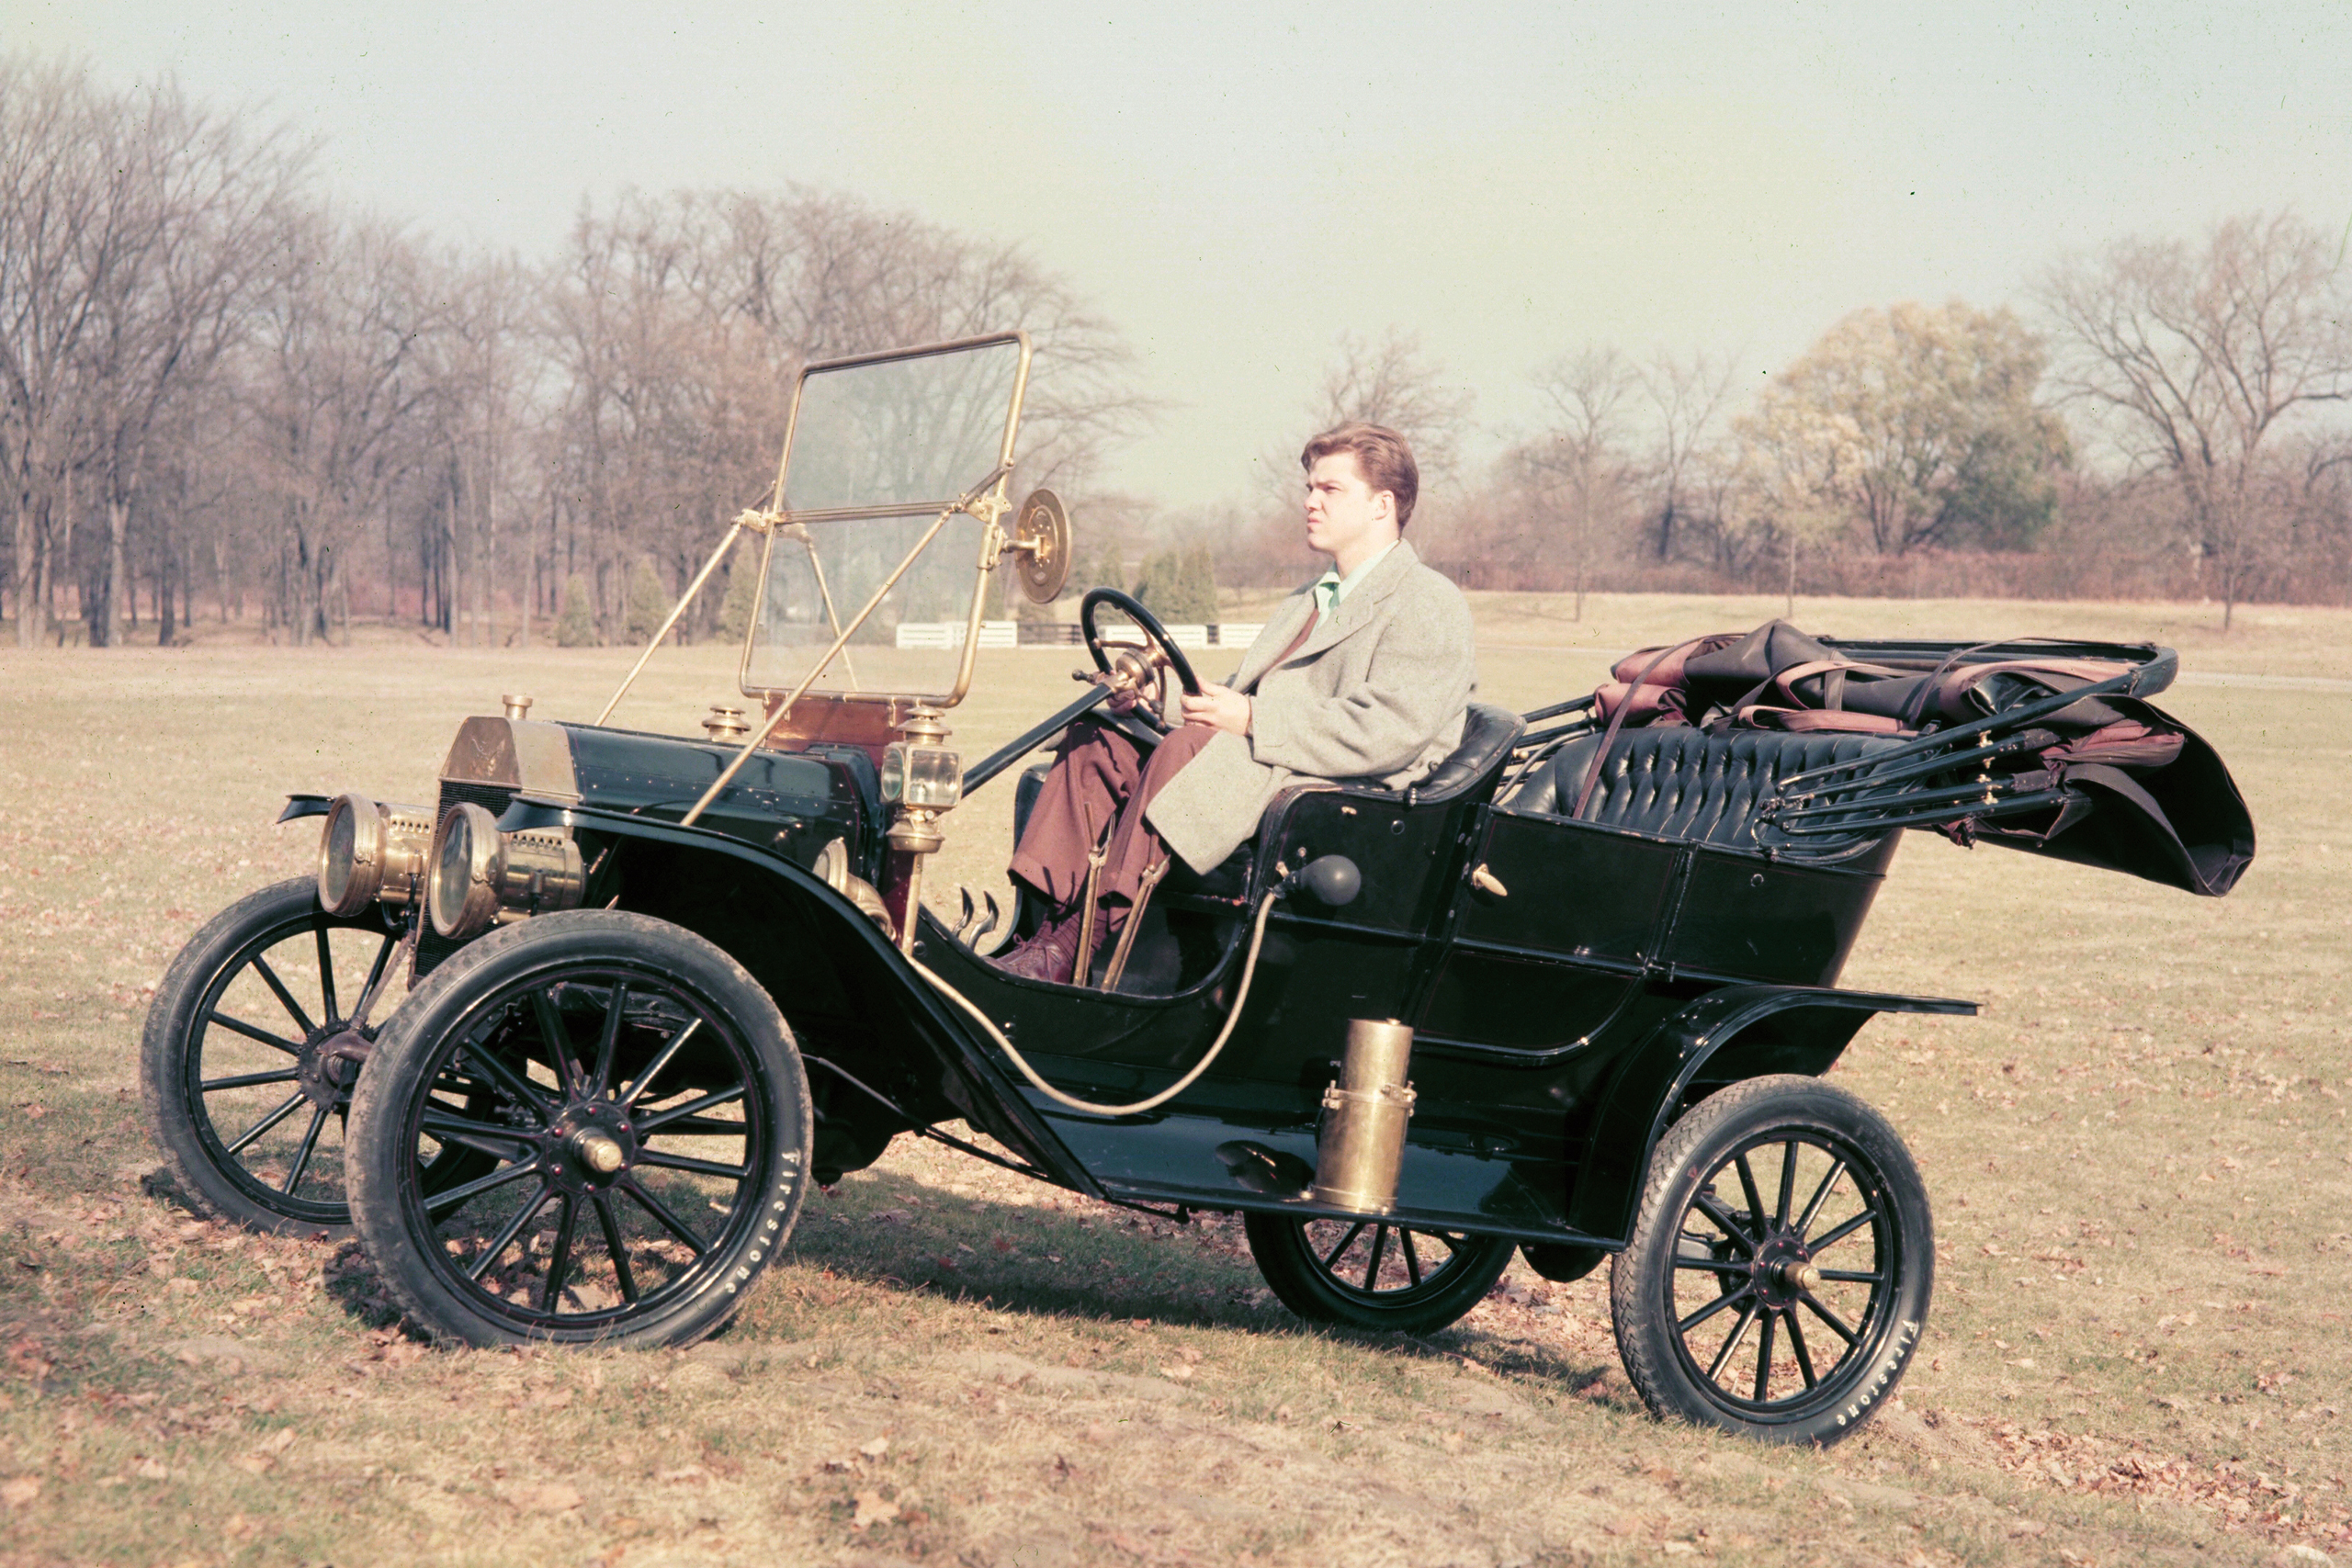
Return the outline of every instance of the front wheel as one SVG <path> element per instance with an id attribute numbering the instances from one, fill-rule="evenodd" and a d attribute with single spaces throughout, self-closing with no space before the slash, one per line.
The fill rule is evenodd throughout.
<path id="1" fill-rule="evenodd" d="M 473 942 L 436 969 L 386 1031 L 354 1098 L 347 1166 L 356 1230 L 390 1292 L 415 1320 L 440 1337 L 481 1347 L 540 1340 L 672 1346 L 692 1343 L 721 1326 L 792 1232 L 805 1195 L 813 1118 L 803 1064 L 772 998 L 748 973 L 711 942 L 668 923 L 628 913 L 594 910 L 542 915 Z M 447 1148 L 464 1148 L 487 1163 L 482 1174 L 436 1190 L 418 1174 Z"/>
<path id="2" fill-rule="evenodd" d="M 198 931 L 173 962 L 150 1007 L 142 1036 L 142 1087 L 152 1126 L 188 1199 L 208 1213 L 264 1232 L 335 1235 L 350 1224 L 341 1171 L 344 1120 L 358 1060 L 335 1050 L 351 1032 L 345 1011 L 386 979 L 402 929 L 381 904 L 349 918 L 332 915 L 319 906 L 312 876 L 262 888 L 226 908 Z"/>
<path id="3" fill-rule="evenodd" d="M 1376 1220 L 1307 1219 L 1254 1212 L 1244 1214 L 1245 1230 L 1254 1259 L 1271 1289 L 1293 1311 L 1310 1321 L 1378 1332 L 1426 1333 L 1453 1322 L 1480 1302 L 1509 1264 L 1515 1246 L 1510 1239 L 1415 1228 Z"/>
<path id="4" fill-rule="evenodd" d="M 1628 1378 L 1652 1412 L 1770 1441 L 1831 1443 L 1852 1432 L 1895 1385 L 1919 1341 L 1932 1289 L 1933 1250 L 1930 1213 L 1919 1172 L 1892 1125 L 1857 1097 L 1809 1077 L 1783 1074 L 1742 1082 L 1712 1095 L 1677 1121 L 1655 1151 L 1631 1246 L 1614 1260 L 1610 1282 L 1615 1334 Z"/>

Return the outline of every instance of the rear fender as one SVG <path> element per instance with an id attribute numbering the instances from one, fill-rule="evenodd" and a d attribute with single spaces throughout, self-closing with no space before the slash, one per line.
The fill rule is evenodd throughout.
<path id="1" fill-rule="evenodd" d="M 1604 1092 L 1587 1131 L 1586 1155 L 1576 1178 L 1567 1217 L 1570 1227 L 1584 1234 L 1629 1240 L 1653 1152 L 1668 1128 L 1688 1103 L 1732 1082 L 1781 1072 L 1816 1076 L 1827 1070 L 1871 1016 L 1892 1012 L 1973 1016 L 1978 1008 L 1969 1001 L 1796 987 L 1744 984 L 1712 991 L 1658 1026 L 1645 1043 L 1629 1054 Z"/>
<path id="2" fill-rule="evenodd" d="M 773 997 L 808 1054 L 831 1061 L 922 1119 L 964 1118 L 1065 1184 L 1091 1195 L 1095 1185 L 945 1003 L 877 926 L 816 874 L 735 838 L 620 813 L 518 803 L 501 818 L 502 829 L 561 827 L 610 840 L 609 867 L 592 881 L 591 899 L 670 921 L 706 938 L 742 964 Z"/>

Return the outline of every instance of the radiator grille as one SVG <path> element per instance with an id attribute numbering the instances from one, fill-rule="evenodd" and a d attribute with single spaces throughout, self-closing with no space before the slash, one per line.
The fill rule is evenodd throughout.
<path id="1" fill-rule="evenodd" d="M 516 792 L 513 787 L 502 784 L 443 780 L 435 813 L 435 823 L 454 807 L 460 804 L 477 804 L 495 816 L 503 814 Z M 440 936 L 427 917 L 419 927 L 412 978 L 421 979 L 461 944 Z"/>

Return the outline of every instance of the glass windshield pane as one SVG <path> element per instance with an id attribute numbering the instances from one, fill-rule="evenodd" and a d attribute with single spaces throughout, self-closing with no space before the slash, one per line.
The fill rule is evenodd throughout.
<path id="1" fill-rule="evenodd" d="M 967 513 L 955 513 L 901 573 L 902 565 L 944 508 L 988 481 L 1001 459 L 1023 353 L 1017 339 L 813 372 L 805 377 L 785 468 L 785 512 L 852 513 L 795 524 L 778 531 L 770 547 L 762 610 L 747 665 L 747 688 L 792 689 L 887 582 L 888 590 L 846 648 L 820 674 L 812 690 L 935 695 L 952 691 L 976 581 L 981 525 Z M 910 515 L 887 515 L 897 508 L 920 508 Z"/>
<path id="2" fill-rule="evenodd" d="M 762 611 L 745 682 L 750 689 L 786 690 L 795 687 L 936 520 L 934 515 L 895 518 L 856 518 L 804 525 L 805 538 L 781 532 L 772 543 Z M 953 516 L 810 689 L 937 695 L 951 690 L 960 660 L 961 641 L 974 591 L 981 525 L 966 513 Z"/>
<path id="3" fill-rule="evenodd" d="M 947 505 L 987 479 L 1000 460 L 1022 354 L 1018 342 L 1004 343 L 811 373 L 804 378 L 786 471 L 784 509 L 790 512 Z"/>

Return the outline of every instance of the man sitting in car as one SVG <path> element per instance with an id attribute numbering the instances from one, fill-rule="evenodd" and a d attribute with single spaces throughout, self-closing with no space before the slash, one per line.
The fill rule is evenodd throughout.
<path id="1" fill-rule="evenodd" d="M 1063 984 L 1087 976 L 1093 956 L 1176 855 L 1197 873 L 1213 869 L 1254 833 L 1263 811 L 1284 784 L 1302 776 L 1401 789 L 1430 773 L 1459 744 L 1475 678 L 1472 615 L 1459 589 L 1422 562 L 1402 536 L 1418 497 L 1418 469 L 1407 441 L 1394 430 L 1358 422 L 1317 435 L 1303 449 L 1305 540 L 1332 565 L 1285 601 L 1249 649 L 1231 682 L 1182 698 L 1182 722 L 1145 759 L 1136 744 L 1107 721 L 1088 715 L 1069 727 L 1011 863 L 1011 874 L 1040 896 L 1049 912 L 1036 934 L 997 960 L 1008 972 Z M 1090 872 L 1098 919 L 1086 919 Z"/>

